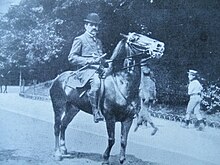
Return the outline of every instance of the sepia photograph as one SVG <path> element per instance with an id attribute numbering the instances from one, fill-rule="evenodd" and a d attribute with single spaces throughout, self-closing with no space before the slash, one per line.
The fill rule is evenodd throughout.
<path id="1" fill-rule="evenodd" d="M 220 0 L 215 0 L 0 0 L 0 131 L 1 137 L 0 146 L 0 165 L 6 165 L 220 165 L 220 159 L 220 35 Z"/>

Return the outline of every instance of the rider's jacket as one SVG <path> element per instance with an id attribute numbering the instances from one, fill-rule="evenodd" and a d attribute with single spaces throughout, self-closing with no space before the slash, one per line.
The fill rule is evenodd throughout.
<path id="1" fill-rule="evenodd" d="M 79 68 L 86 65 L 88 61 L 95 58 L 103 55 L 103 53 L 102 49 L 103 49 L 101 41 L 97 38 L 92 37 L 88 32 L 85 32 L 85 33 L 79 36 L 74 39 L 70 53 L 68 57 L 68 60 L 74 65 L 78 66 L 78 68 Z"/>

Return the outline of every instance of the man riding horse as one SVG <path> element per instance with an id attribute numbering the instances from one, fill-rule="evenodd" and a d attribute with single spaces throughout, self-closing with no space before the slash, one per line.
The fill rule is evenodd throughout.
<path id="1" fill-rule="evenodd" d="M 84 19 L 85 23 L 85 32 L 81 35 L 75 38 L 73 42 L 72 46 L 68 59 L 70 63 L 77 66 L 77 69 L 82 68 L 78 71 L 80 72 L 78 79 L 79 78 L 82 86 L 89 82 L 91 88 L 88 93 L 90 102 L 92 106 L 92 109 L 94 117 L 94 122 L 96 123 L 100 121 L 105 120 L 104 119 L 98 106 L 98 97 L 99 93 L 98 93 L 100 86 L 100 80 L 101 76 L 103 79 L 104 69 L 103 65 L 99 65 L 102 63 L 102 59 L 105 55 L 102 50 L 102 45 L 101 41 L 97 38 L 97 34 L 99 29 L 98 27 L 101 22 L 99 15 L 95 13 L 91 13 Z"/>
<path id="2" fill-rule="evenodd" d="M 67 127 L 77 114 L 81 111 L 94 115 L 95 123 L 103 119 L 102 115 L 104 116 L 108 137 L 108 143 L 103 155 L 103 164 L 109 164 L 109 159 L 111 150 L 115 142 L 115 127 L 116 122 L 121 122 L 121 143 L 120 156 L 119 160 L 122 165 L 125 161 L 125 157 L 128 135 L 135 113 L 133 106 L 138 94 L 138 88 L 140 84 L 141 70 L 141 66 L 143 62 L 153 58 L 159 59 L 163 55 L 164 49 L 164 43 L 140 34 L 133 32 L 127 35 L 121 34 L 122 38 L 116 46 L 108 63 L 110 65 L 106 69 L 102 67 L 104 54 L 103 54 L 101 41 L 96 38 L 98 27 L 101 21 L 99 16 L 95 13 L 90 13 L 85 20 L 85 33 L 75 38 L 68 58 L 71 63 L 79 68 L 77 71 L 66 71 L 56 77 L 50 89 L 50 95 L 54 113 L 55 158 L 60 161 L 67 152 L 65 139 L 65 134 Z M 100 91 L 101 96 L 98 100 L 98 91 Z M 104 73 L 105 80 L 103 84 L 103 75 Z M 91 85 L 91 89 L 86 86 Z M 88 89 L 89 89 L 88 94 L 85 94 Z"/>
<path id="3" fill-rule="evenodd" d="M 161 42 L 138 33 L 133 32 L 126 35 L 122 35 L 123 38 L 119 41 L 115 48 L 109 61 L 111 61 L 106 73 L 105 82 L 101 86 L 100 90 L 102 94 L 102 99 L 100 99 L 100 108 L 104 117 L 108 136 L 108 143 L 103 155 L 103 164 L 109 164 L 109 159 L 112 147 L 115 143 L 115 127 L 116 122 L 121 122 L 121 144 L 119 161 L 122 165 L 125 161 L 125 157 L 128 135 L 134 116 L 136 112 L 133 106 L 138 94 L 138 88 L 140 84 L 141 72 L 141 66 L 143 62 L 152 58 L 158 58 L 162 57 L 164 50 L 164 43 Z M 88 39 L 92 40 L 89 35 L 86 39 L 87 31 L 85 34 L 75 39 L 73 46 L 79 49 L 72 49 L 69 57 L 70 61 L 83 67 L 76 71 L 66 71 L 56 77 L 50 89 L 50 95 L 53 107 L 54 115 L 55 154 L 54 155 L 56 160 L 61 160 L 66 153 L 67 153 L 65 133 L 69 124 L 80 111 L 83 111 L 89 114 L 94 114 L 88 95 L 84 94 L 87 89 L 87 80 L 90 80 L 92 75 L 97 74 L 96 69 L 93 69 L 93 66 L 98 66 L 99 62 L 103 55 L 101 49 L 92 49 L 92 45 L 82 46 L 82 44 L 89 44 Z M 91 56 L 93 53 L 100 56 L 96 58 Z M 85 48 L 92 50 L 94 52 L 87 51 Z M 98 82 L 103 82 L 98 79 L 98 75 L 95 80 L 99 80 Z M 92 26 L 86 23 L 85 27 Z M 88 54 L 81 52 L 88 52 L 89 56 L 84 56 Z M 91 20 L 95 20 L 95 19 L 86 19 L 86 21 Z M 93 43 L 96 47 L 99 44 Z M 96 19 L 99 21 L 95 21 L 100 23 L 100 19 Z M 85 74 L 90 76 L 86 76 L 85 80 Z M 112 72 L 108 72 L 109 69 Z"/>

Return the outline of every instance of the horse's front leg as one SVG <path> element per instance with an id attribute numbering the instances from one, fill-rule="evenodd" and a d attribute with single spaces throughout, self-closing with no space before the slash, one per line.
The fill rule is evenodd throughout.
<path id="1" fill-rule="evenodd" d="M 128 117 L 128 119 L 122 122 L 121 123 L 121 143 L 120 156 L 119 160 L 121 164 L 123 164 L 126 158 L 125 159 L 125 155 L 127 143 L 128 134 L 133 121 L 133 119 L 129 119 Z"/>
<path id="2" fill-rule="evenodd" d="M 108 136 L 108 145 L 103 155 L 103 158 L 104 160 L 102 164 L 104 165 L 105 163 L 106 165 L 109 164 L 109 159 L 111 150 L 113 145 L 114 145 L 115 141 L 115 120 L 113 119 L 106 119 L 106 125 Z"/>

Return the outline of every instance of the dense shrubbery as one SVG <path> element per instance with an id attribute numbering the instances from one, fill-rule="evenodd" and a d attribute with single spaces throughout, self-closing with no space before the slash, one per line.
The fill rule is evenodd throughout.
<path id="1" fill-rule="evenodd" d="M 215 85 L 210 85 L 204 90 L 203 97 L 202 105 L 204 109 L 208 114 L 212 114 L 218 112 L 220 112 L 220 87 L 218 85 L 214 84 Z"/>

